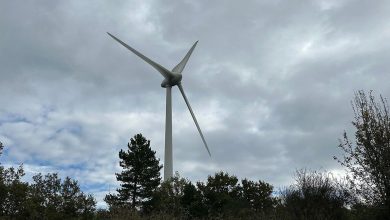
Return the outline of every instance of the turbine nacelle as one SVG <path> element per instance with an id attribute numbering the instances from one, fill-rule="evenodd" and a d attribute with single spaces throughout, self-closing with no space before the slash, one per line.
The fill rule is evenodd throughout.
<path id="1" fill-rule="evenodd" d="M 180 73 L 171 73 L 170 77 L 164 79 L 161 84 L 161 87 L 165 88 L 170 87 L 172 87 L 179 84 L 181 82 L 182 78 L 182 74 Z"/>

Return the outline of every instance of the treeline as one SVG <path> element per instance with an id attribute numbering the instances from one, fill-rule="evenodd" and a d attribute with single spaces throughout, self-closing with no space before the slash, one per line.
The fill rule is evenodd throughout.
<path id="1" fill-rule="evenodd" d="M 287 188 L 274 191 L 273 186 L 263 181 L 253 181 L 245 179 L 239 180 L 233 175 L 223 172 L 219 172 L 212 176 L 209 176 L 205 182 L 198 182 L 194 184 L 176 174 L 171 181 L 164 182 L 159 186 L 150 200 L 146 200 L 133 210 L 130 202 L 123 201 L 123 203 L 110 204 L 109 210 L 99 213 L 107 219 L 287 219 L 308 219 L 375 219 L 374 213 L 366 213 L 354 208 L 347 208 L 351 197 L 347 191 L 336 179 L 332 178 L 330 173 L 320 173 L 312 171 L 298 170 L 296 174 L 297 183 Z"/>
<path id="2" fill-rule="evenodd" d="M 331 219 L 386 219 L 389 215 L 383 206 L 364 203 L 353 190 L 353 186 L 346 180 L 338 180 L 329 172 L 322 172 L 299 170 L 295 173 L 295 183 L 287 188 L 275 190 L 272 185 L 261 180 L 255 181 L 244 179 L 240 180 L 235 176 L 222 171 L 208 177 L 206 181 L 193 183 L 185 178 L 180 177 L 178 173 L 170 180 L 160 183 L 160 172 L 161 167 L 155 157 L 155 152 L 151 150 L 149 142 L 139 133 L 130 140 L 127 151 L 122 150 L 119 154 L 122 172 L 116 174 L 117 180 L 121 182 L 116 194 L 106 195 L 105 200 L 109 206 L 108 210 L 100 210 L 98 217 L 106 219 L 284 219 L 288 220 Z M 140 161 L 148 161 L 144 163 Z"/>

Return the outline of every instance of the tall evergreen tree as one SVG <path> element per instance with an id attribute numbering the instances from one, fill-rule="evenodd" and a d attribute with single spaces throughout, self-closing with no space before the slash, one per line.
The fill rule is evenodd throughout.
<path id="1" fill-rule="evenodd" d="M 150 141 L 145 139 L 142 134 L 138 134 L 133 137 L 128 144 L 128 148 L 126 151 L 122 150 L 119 153 L 120 162 L 119 164 L 123 169 L 121 173 L 117 173 L 116 176 L 117 180 L 121 182 L 121 187 L 117 189 L 118 195 L 114 195 L 110 194 L 106 196 L 105 200 L 110 206 L 121 205 L 130 206 L 133 208 L 141 208 L 150 201 L 161 180 L 160 171 L 162 167 L 159 163 L 159 159 L 156 158 L 155 153 L 157 153 L 150 148 Z"/>

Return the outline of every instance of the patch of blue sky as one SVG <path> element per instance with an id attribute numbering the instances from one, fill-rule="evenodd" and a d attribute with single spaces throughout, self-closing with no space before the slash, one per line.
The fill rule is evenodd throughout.
<path id="1" fill-rule="evenodd" d="M 83 133 L 83 128 L 81 125 L 74 123 L 69 123 L 54 131 L 50 136 L 46 138 L 46 141 L 55 140 L 57 136 L 58 135 L 62 133 L 68 133 L 78 137 L 81 137 Z"/>
<path id="2" fill-rule="evenodd" d="M 116 186 L 112 185 L 110 185 L 107 183 L 85 183 L 80 185 L 80 189 L 83 191 L 91 192 L 95 192 L 106 191 L 110 189 L 110 190 L 114 191 L 116 190 Z"/>
<path id="3" fill-rule="evenodd" d="M 81 185 L 84 187 L 84 183 L 80 184 L 80 179 L 76 177 L 75 173 L 83 173 L 81 172 L 85 170 L 85 165 L 84 163 L 80 163 L 67 165 L 59 165 L 49 161 L 39 160 L 34 160 L 34 162 L 30 162 L 25 166 L 26 175 L 24 179 L 25 180 L 29 182 L 32 181 L 32 176 L 37 174 L 39 172 L 44 176 L 48 174 L 49 173 L 57 173 L 59 177 L 62 181 L 63 180 L 68 176 L 74 180 L 79 181 L 79 185 Z M 93 183 L 90 188 L 87 188 L 91 191 L 98 191 L 93 188 Z M 101 187 L 99 186 L 97 185 L 97 187 Z"/>
<path id="4" fill-rule="evenodd" d="M 54 112 L 56 109 L 56 108 L 50 105 L 45 105 L 41 106 L 40 112 L 37 118 L 33 118 L 30 118 L 30 119 L 24 115 L 16 113 L 6 112 L 8 111 L 1 111 L 0 109 L 0 126 L 5 123 L 14 123 L 23 122 L 31 124 L 38 123 L 43 120 L 44 121 L 46 121 L 48 118 L 50 113 Z M 37 119 L 41 119 L 37 121 Z"/>
<path id="5" fill-rule="evenodd" d="M 57 168 L 55 169 L 62 170 L 84 170 L 86 166 L 85 162 L 81 162 L 83 163 L 77 163 L 62 165 L 52 165 Z"/>
<path id="6" fill-rule="evenodd" d="M 2 154 L 0 156 L 0 163 L 7 161 L 8 161 L 7 158 L 9 158 L 9 154 L 10 150 L 9 147 L 5 146 L 4 147 L 2 151 Z"/>
<path id="7" fill-rule="evenodd" d="M 46 160 L 38 159 L 35 157 L 30 157 L 32 158 L 27 161 L 24 161 L 24 163 L 36 166 L 37 167 L 47 167 L 53 170 L 55 170 L 61 172 L 67 170 L 76 170 L 74 171 L 80 170 L 84 170 L 86 166 L 85 162 L 76 163 L 70 164 L 61 164 L 61 165 L 52 160 Z"/>
<path id="8" fill-rule="evenodd" d="M 61 128 L 56 131 L 56 133 L 67 132 L 74 135 L 79 136 L 82 134 L 83 129 L 81 125 L 74 123 L 70 123 L 72 124 L 68 124 Z"/>
<path id="9" fill-rule="evenodd" d="M 38 124 L 42 123 L 45 124 L 49 119 L 49 117 L 50 113 L 55 112 L 56 109 L 52 106 L 48 105 L 42 105 L 40 108 L 39 114 L 37 115 L 36 119 L 35 119 Z"/>
<path id="10" fill-rule="evenodd" d="M 33 165 L 39 167 L 45 167 L 49 168 L 53 170 L 61 171 L 70 170 L 84 170 L 86 166 L 85 162 L 76 163 L 63 165 L 58 165 L 55 161 L 36 159 L 35 157 L 31 157 L 31 159 L 22 162 L 25 164 L 28 164 Z M 6 162 L 12 164 L 20 164 L 20 161 L 15 161 L 7 157 L 7 153 L 8 152 L 4 151 L 0 158 L 0 164 L 2 160 L 2 162 Z"/>
<path id="11" fill-rule="evenodd" d="M 41 115 L 39 115 L 43 118 L 47 119 L 49 114 L 55 111 L 56 110 L 53 106 L 45 105 L 43 107 L 42 105 Z"/>
<path id="12" fill-rule="evenodd" d="M 5 116 L 0 116 L 0 127 L 2 124 L 9 123 L 15 123 L 22 122 L 32 124 L 32 121 L 31 121 L 24 116 L 19 114 L 10 113 L 8 114 L 3 115 Z"/>
<path id="13" fill-rule="evenodd" d="M 51 162 L 53 161 L 43 160 L 38 160 L 34 158 L 35 159 L 32 159 L 28 162 L 37 166 L 44 167 L 55 167 L 53 163 Z"/>

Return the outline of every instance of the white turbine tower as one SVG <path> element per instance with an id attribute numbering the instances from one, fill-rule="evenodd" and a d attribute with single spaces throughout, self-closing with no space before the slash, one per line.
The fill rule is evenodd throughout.
<path id="1" fill-rule="evenodd" d="M 182 77 L 182 72 L 198 41 L 197 40 L 179 64 L 178 64 L 170 71 L 159 64 L 153 61 L 114 36 L 107 32 L 108 35 L 148 63 L 158 71 L 164 78 L 161 84 L 162 88 L 166 88 L 166 113 L 165 136 L 165 147 L 164 170 L 164 181 L 170 179 L 173 175 L 172 143 L 172 112 L 171 89 L 173 86 L 177 85 L 182 95 L 191 114 L 197 128 L 207 151 L 210 157 L 211 156 L 210 151 L 201 130 L 187 98 L 184 91 L 183 87 L 181 83 Z"/>

